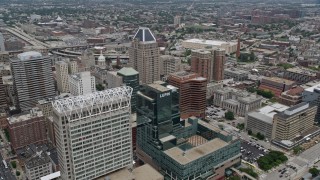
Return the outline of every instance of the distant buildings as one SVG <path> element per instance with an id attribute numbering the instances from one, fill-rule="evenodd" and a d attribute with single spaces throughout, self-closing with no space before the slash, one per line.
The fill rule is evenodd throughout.
<path id="1" fill-rule="evenodd" d="M 11 145 L 14 150 L 25 147 L 26 146 L 32 144 L 43 143 L 47 142 L 46 127 L 46 122 L 44 117 L 41 111 L 37 108 L 33 108 L 29 112 L 25 112 L 20 114 L 14 115 L 8 118 L 8 128 L 10 136 Z"/>
<path id="2" fill-rule="evenodd" d="M 140 85 L 141 84 L 145 84 L 152 83 L 155 81 L 160 80 L 160 69 L 159 50 L 158 45 L 156 41 L 156 39 L 152 33 L 149 28 L 140 27 L 133 38 L 132 45 L 129 50 L 129 65 L 139 72 Z"/>
<path id="3" fill-rule="evenodd" d="M 179 27 L 181 23 L 181 16 L 175 16 L 174 19 L 174 25 L 175 27 Z"/>
<path id="4" fill-rule="evenodd" d="M 216 179 L 224 178 L 226 169 L 240 164 L 241 153 L 240 152 L 240 141 L 226 132 L 194 117 L 192 117 L 180 123 L 179 103 L 178 98 L 179 94 L 174 86 L 167 86 L 162 82 L 156 82 L 153 84 L 144 85 L 142 89 L 138 92 L 137 121 L 137 149 L 136 151 L 138 158 L 151 165 L 156 169 L 161 169 L 161 171 L 166 177 L 176 179 L 205 179 L 213 177 Z"/>
<path id="5" fill-rule="evenodd" d="M 190 49 L 220 49 L 224 49 L 226 54 L 235 53 L 237 50 L 237 43 L 235 40 L 234 42 L 232 41 L 229 42 L 217 40 L 212 40 L 194 39 L 190 39 L 182 42 L 182 46 L 185 48 Z"/>
<path id="6" fill-rule="evenodd" d="M 89 71 L 85 71 L 87 72 L 82 72 L 70 75 L 69 78 L 69 90 L 72 95 L 76 96 L 80 95 L 89 94 L 95 92 L 96 90 L 95 78 L 93 77 Z"/>
<path id="7" fill-rule="evenodd" d="M 37 52 L 24 52 L 26 53 L 19 54 L 17 59 L 11 59 L 11 67 L 12 75 L 14 82 L 14 89 L 17 96 L 20 109 L 24 111 L 29 110 L 37 105 L 37 101 L 46 98 L 55 96 L 55 89 L 54 85 L 52 72 L 51 67 L 51 62 L 49 58 L 44 56 Z"/>
<path id="8" fill-rule="evenodd" d="M 181 116 L 182 120 L 190 117 L 193 116 L 205 119 L 206 99 L 207 82 L 206 78 L 201 77 L 198 75 L 199 74 L 182 71 L 180 72 L 173 73 L 169 75 L 168 80 L 169 84 L 178 88 L 179 94 L 179 104 Z"/>
<path id="9" fill-rule="evenodd" d="M 248 112 L 252 111 L 261 107 L 262 100 L 263 98 L 262 97 L 257 95 L 251 94 L 243 90 L 237 90 L 239 89 L 224 87 L 226 88 L 222 88 L 214 90 L 213 99 L 213 104 L 217 106 L 219 106 L 228 110 L 240 116 L 245 116 Z"/>
<path id="10" fill-rule="evenodd" d="M 317 74 L 309 70 L 304 68 L 295 67 L 293 68 L 287 69 L 284 74 L 284 78 L 295 81 L 299 84 L 303 84 L 313 80 L 317 79 Z"/>
<path id="11" fill-rule="evenodd" d="M 172 73 L 180 71 L 181 64 L 181 60 L 180 58 L 168 55 L 164 55 L 160 56 L 160 75 L 165 77 Z"/>
<path id="12" fill-rule="evenodd" d="M 55 130 L 55 135 L 57 143 L 57 149 L 59 161 L 59 166 L 62 179 L 75 180 L 80 180 L 95 179 L 118 170 L 132 165 L 132 141 L 130 123 L 130 115 L 131 109 L 130 104 L 132 88 L 126 86 L 97 92 L 90 94 L 57 100 L 53 102 L 53 119 Z"/>
<path id="13" fill-rule="evenodd" d="M 276 97 L 277 95 L 277 97 L 281 95 L 281 93 L 290 89 L 296 85 L 296 84 L 294 81 L 288 80 L 282 78 L 274 77 L 264 77 L 261 81 L 261 83 L 259 87 L 260 90 L 267 90 L 273 92 Z"/>

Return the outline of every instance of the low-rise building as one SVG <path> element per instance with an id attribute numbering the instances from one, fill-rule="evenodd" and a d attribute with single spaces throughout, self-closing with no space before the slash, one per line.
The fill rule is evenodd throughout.
<path id="1" fill-rule="evenodd" d="M 289 79 L 295 81 L 299 84 L 303 84 L 313 80 L 317 79 L 317 75 L 316 73 L 309 70 L 309 69 L 297 67 L 293 67 L 295 68 L 290 68 L 286 70 L 284 74 L 284 78 Z"/>
<path id="2" fill-rule="evenodd" d="M 298 104 L 302 102 L 302 94 L 304 90 L 303 88 L 299 86 L 296 86 L 291 89 L 287 91 L 281 93 L 281 94 L 278 99 L 278 102 L 288 106 L 292 106 Z"/>
<path id="3" fill-rule="evenodd" d="M 182 46 L 185 48 L 190 49 L 215 49 L 220 48 L 225 49 L 225 53 L 228 54 L 233 53 L 237 51 L 237 42 L 235 41 L 228 41 L 212 40 L 194 39 L 190 39 L 182 42 Z"/>
<path id="4" fill-rule="evenodd" d="M 294 81 L 288 80 L 282 78 L 274 77 L 264 77 L 261 81 L 261 83 L 259 87 L 260 90 L 265 90 L 273 92 L 276 97 L 277 95 L 277 97 L 281 95 L 281 93 L 290 89 L 297 84 Z"/>
<path id="5" fill-rule="evenodd" d="M 28 180 L 38 180 L 42 177 L 46 176 L 52 173 L 57 169 L 54 168 L 54 164 L 53 162 L 57 160 L 56 158 L 52 159 L 51 152 L 55 151 L 55 149 L 51 147 L 50 149 L 49 146 L 45 144 L 39 144 L 37 145 L 31 144 L 23 148 L 18 149 L 17 152 L 17 156 L 20 164 L 25 170 L 25 174 Z"/>
<path id="6" fill-rule="evenodd" d="M 214 91 L 213 98 L 213 104 L 217 106 L 219 106 L 228 110 L 240 116 L 245 116 L 248 112 L 252 111 L 261 107 L 262 99 L 264 99 L 260 96 L 253 94 L 250 93 L 246 91 L 228 87 L 218 89 Z"/>
<path id="7" fill-rule="evenodd" d="M 274 103 L 276 104 L 269 105 L 251 112 L 246 116 L 245 127 L 246 131 L 251 130 L 253 134 L 255 134 L 259 133 L 263 135 L 267 138 L 271 140 L 272 136 L 273 123 L 273 119 L 274 115 L 285 110 L 289 108 L 289 107 L 278 103 Z"/>
<path id="8" fill-rule="evenodd" d="M 224 78 L 227 79 L 233 79 L 235 81 L 244 81 L 248 79 L 249 72 L 247 71 L 234 68 L 228 68 L 230 69 L 225 69 L 224 72 Z"/>

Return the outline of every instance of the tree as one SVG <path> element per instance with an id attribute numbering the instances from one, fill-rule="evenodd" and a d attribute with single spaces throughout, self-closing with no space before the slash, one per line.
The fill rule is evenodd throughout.
<path id="1" fill-rule="evenodd" d="M 314 167 L 309 169 L 309 173 L 313 174 L 312 175 L 312 177 L 314 177 L 318 176 L 320 172 L 317 168 Z"/>
<path id="2" fill-rule="evenodd" d="M 250 55 L 250 61 L 255 61 L 255 56 L 253 52 L 251 52 Z"/>
<path id="3" fill-rule="evenodd" d="M 277 151 L 271 151 L 266 155 L 264 156 L 259 158 L 257 161 L 259 168 L 266 171 L 272 169 L 274 167 L 278 166 L 283 163 L 287 161 L 288 159 L 284 154 L 283 152 Z"/>
<path id="4" fill-rule="evenodd" d="M 230 111 L 226 111 L 228 112 L 225 112 L 225 118 L 228 120 L 234 120 L 234 113 Z"/>
<path id="5" fill-rule="evenodd" d="M 257 176 L 259 175 L 250 168 L 240 168 L 239 170 L 242 172 L 244 172 L 255 178 L 259 177 Z"/>
<path id="6" fill-rule="evenodd" d="M 247 91 L 252 93 L 256 92 L 256 89 L 253 87 L 249 87 L 248 86 Z"/>
<path id="7" fill-rule="evenodd" d="M 248 134 L 251 135 L 252 135 L 252 130 L 248 130 Z"/>
<path id="8" fill-rule="evenodd" d="M 233 176 L 229 177 L 229 180 L 240 180 L 242 179 L 238 176 Z"/>
<path id="9" fill-rule="evenodd" d="M 20 176 L 20 172 L 18 171 L 16 171 L 16 176 Z"/>
<path id="10" fill-rule="evenodd" d="M 10 141 L 10 135 L 8 129 L 4 129 L 5 135 L 7 139 L 7 141 L 11 142 Z"/>
<path id="11" fill-rule="evenodd" d="M 259 140 L 264 140 L 265 138 L 265 136 L 259 132 L 258 132 L 256 136 Z"/>
<path id="12" fill-rule="evenodd" d="M 245 124 L 243 123 L 239 123 L 238 125 L 237 123 L 237 127 L 239 130 L 243 130 L 245 128 Z"/>
<path id="13" fill-rule="evenodd" d="M 97 91 L 103 91 L 105 89 L 103 85 L 99 84 L 97 84 L 96 87 Z"/>
<path id="14" fill-rule="evenodd" d="M 270 99 L 274 96 L 273 92 L 272 92 L 268 90 L 262 90 L 258 89 L 257 92 L 257 94 L 269 99 Z"/>
<path id="15" fill-rule="evenodd" d="M 301 146 L 297 146 L 293 148 L 293 152 L 294 154 L 298 154 L 303 151 L 303 148 Z"/>
<path id="16" fill-rule="evenodd" d="M 190 49 L 186 49 L 185 54 L 186 57 L 190 55 L 191 55 L 191 50 Z"/>
<path id="17" fill-rule="evenodd" d="M 16 161 L 11 161 L 11 165 L 13 169 L 14 167 L 14 170 L 17 166 Z"/>

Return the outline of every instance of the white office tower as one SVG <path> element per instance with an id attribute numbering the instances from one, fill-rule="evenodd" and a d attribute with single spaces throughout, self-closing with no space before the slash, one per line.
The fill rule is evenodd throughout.
<path id="1" fill-rule="evenodd" d="M 130 119 L 131 110 L 130 101 L 132 93 L 132 88 L 128 86 L 121 87 L 100 91 L 90 94 L 57 100 L 53 102 L 53 117 L 58 156 L 62 180 L 92 180 L 110 173 L 125 167 L 131 167 L 133 161 L 132 156 L 132 139 Z"/>
<path id="2" fill-rule="evenodd" d="M 92 74 L 88 71 L 84 72 L 82 72 L 73 74 L 69 76 L 69 90 L 71 94 L 75 96 L 88 94 L 92 93 L 96 91 L 95 82 L 95 77 L 91 75 Z"/>

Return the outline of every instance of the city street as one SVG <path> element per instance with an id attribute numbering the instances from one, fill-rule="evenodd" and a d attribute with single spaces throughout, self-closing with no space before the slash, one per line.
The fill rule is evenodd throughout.
<path id="1" fill-rule="evenodd" d="M 3 180 L 16 180 L 15 176 L 12 174 L 11 169 L 11 168 L 8 162 L 5 163 L 7 163 L 7 167 L 6 168 L 3 162 L 3 158 L 1 154 L 0 156 L 0 179 Z"/>

